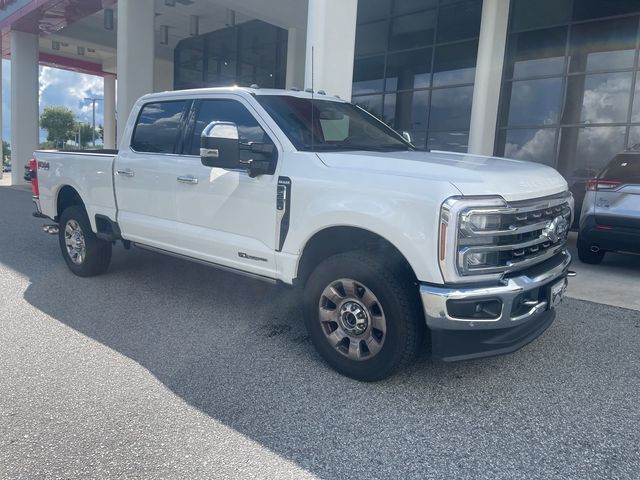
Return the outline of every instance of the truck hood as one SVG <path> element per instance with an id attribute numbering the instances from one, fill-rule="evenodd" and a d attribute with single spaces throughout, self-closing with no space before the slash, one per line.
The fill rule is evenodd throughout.
<path id="1" fill-rule="evenodd" d="M 416 151 L 398 152 L 376 152 L 321 152 L 317 153 L 321 161 L 330 168 L 349 169 L 364 172 L 368 171 L 385 175 L 416 177 L 438 182 L 449 182 L 465 196 L 486 195 L 499 195 L 508 201 L 516 201 L 542 197 L 559 193 L 567 190 L 567 182 L 555 169 L 541 164 L 513 159 L 447 152 L 420 152 Z"/>

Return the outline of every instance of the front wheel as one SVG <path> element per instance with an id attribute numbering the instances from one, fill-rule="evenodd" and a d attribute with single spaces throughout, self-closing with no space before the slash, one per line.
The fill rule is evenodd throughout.
<path id="1" fill-rule="evenodd" d="M 426 327 L 415 284 L 400 270 L 384 264 L 367 252 L 358 251 L 338 254 L 328 258 L 318 265 L 306 283 L 304 295 L 305 321 L 312 342 L 324 360 L 338 372 L 361 381 L 377 381 L 388 377 L 411 362 L 419 352 Z"/>
<path id="2" fill-rule="evenodd" d="M 104 273 L 109 265 L 112 253 L 112 247 L 111 242 L 100 240 L 92 230 L 86 211 L 82 206 L 74 205 L 64 210 L 59 220 L 59 243 L 64 260 L 71 271 L 75 274 L 82 277 L 94 276 Z"/>

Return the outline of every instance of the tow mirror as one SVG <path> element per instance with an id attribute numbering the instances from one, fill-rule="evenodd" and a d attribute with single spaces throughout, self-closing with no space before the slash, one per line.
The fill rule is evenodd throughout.
<path id="1" fill-rule="evenodd" d="M 200 155 L 202 164 L 206 166 L 230 169 L 234 169 L 246 167 L 240 164 L 240 146 L 238 129 L 237 125 L 231 122 L 211 122 L 203 131 L 201 136 Z"/>

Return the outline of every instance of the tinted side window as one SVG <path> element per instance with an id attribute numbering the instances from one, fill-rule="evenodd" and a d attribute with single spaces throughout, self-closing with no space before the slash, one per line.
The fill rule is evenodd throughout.
<path id="1" fill-rule="evenodd" d="M 174 153 L 174 148 L 180 132 L 180 125 L 185 109 L 187 101 L 172 101 L 170 102 L 164 102 L 152 103 L 144 105 L 138 118 L 131 143 L 131 148 L 138 152 L 161 153 Z"/>
<path id="2" fill-rule="evenodd" d="M 268 136 L 251 113 L 247 109 L 243 104 L 233 100 L 224 100 L 205 100 L 201 102 L 192 136 L 190 148 L 188 153 L 192 155 L 199 155 L 200 143 L 200 139 L 202 132 L 207 125 L 214 121 L 234 122 L 238 127 L 240 142 L 246 144 L 254 142 L 259 143 L 272 143 Z"/>
<path id="3" fill-rule="evenodd" d="M 620 155 L 617 155 L 609 164 L 600 177 L 604 179 L 625 181 L 640 182 L 640 154 L 624 154 Z"/>

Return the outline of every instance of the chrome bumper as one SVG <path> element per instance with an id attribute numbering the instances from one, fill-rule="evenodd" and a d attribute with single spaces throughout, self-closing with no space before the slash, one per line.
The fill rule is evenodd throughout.
<path id="1" fill-rule="evenodd" d="M 527 270 L 519 276 L 508 278 L 503 285 L 480 287 L 443 287 L 421 284 L 420 291 L 427 325 L 432 329 L 440 330 L 500 329 L 518 326 L 545 312 L 549 307 L 548 300 L 531 301 L 527 303 L 527 311 L 514 311 L 523 307 L 515 304 L 516 300 L 528 292 L 548 285 L 556 281 L 566 277 L 571 260 L 571 256 L 568 251 L 564 250 L 548 261 Z M 502 308 L 498 317 L 494 319 L 465 319 L 452 317 L 448 311 L 447 300 L 472 300 L 474 299 L 500 299 L 502 303 Z"/>

